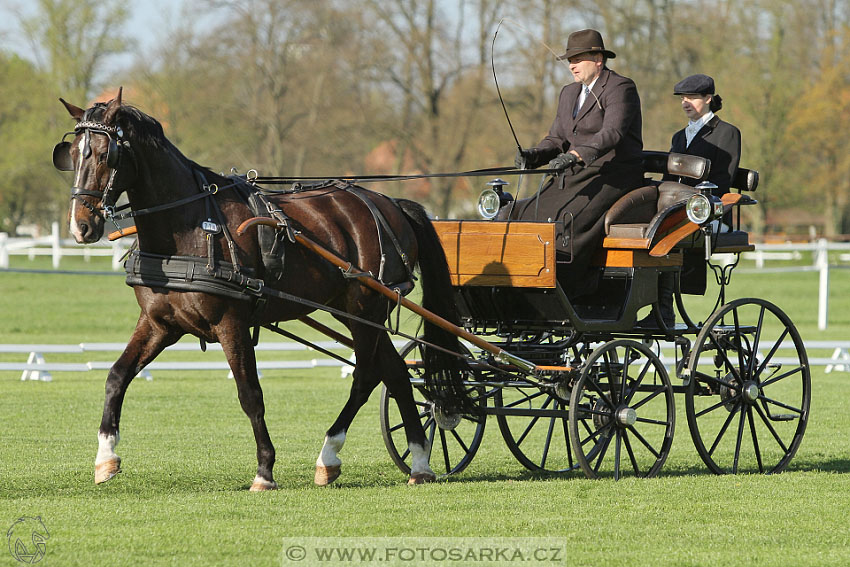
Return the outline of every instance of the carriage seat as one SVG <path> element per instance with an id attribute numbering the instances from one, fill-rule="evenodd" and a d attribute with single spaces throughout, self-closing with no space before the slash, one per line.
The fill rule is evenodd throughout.
<path id="1" fill-rule="evenodd" d="M 670 212 L 679 209 L 688 198 L 697 192 L 695 188 L 678 182 L 666 181 L 660 182 L 649 180 L 648 184 L 621 197 L 608 211 L 604 220 L 605 235 L 613 239 L 628 239 L 636 242 L 648 239 L 655 235 Z M 662 152 L 644 152 L 644 168 L 647 173 L 668 173 L 678 177 L 687 177 L 701 181 L 707 177 L 710 167 L 710 160 L 694 156 Z M 717 234 L 716 248 L 734 251 L 751 248 L 748 242 L 748 234 L 743 231 L 731 231 Z M 732 189 L 751 192 L 757 188 L 759 180 L 758 172 L 739 167 L 731 185 Z"/>
<path id="2" fill-rule="evenodd" d="M 628 193 L 615 202 L 606 214 L 604 221 L 605 235 L 617 238 L 633 238 L 642 239 L 647 237 L 647 232 L 657 215 L 677 203 L 685 200 L 697 192 L 694 188 L 681 183 L 670 181 L 659 182 L 647 178 L 647 185 Z M 644 172 L 648 173 L 669 174 L 680 177 L 686 177 L 701 181 L 706 178 L 710 169 L 710 160 L 698 156 L 654 151 L 645 151 L 643 155 Z"/>

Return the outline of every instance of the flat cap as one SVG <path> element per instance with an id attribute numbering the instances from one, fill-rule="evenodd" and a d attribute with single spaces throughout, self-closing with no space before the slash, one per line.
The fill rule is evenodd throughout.
<path id="1" fill-rule="evenodd" d="M 674 95 L 684 95 L 688 94 L 707 95 L 711 95 L 715 94 L 715 89 L 714 80 L 709 76 L 702 74 L 696 74 L 687 77 L 679 82 L 674 87 Z"/>

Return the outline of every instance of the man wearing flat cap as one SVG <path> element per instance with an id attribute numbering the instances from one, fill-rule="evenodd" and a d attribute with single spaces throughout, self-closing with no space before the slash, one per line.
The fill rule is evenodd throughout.
<path id="1" fill-rule="evenodd" d="M 642 155 L 642 122 L 639 96 L 634 81 L 606 68 L 607 60 L 616 57 L 612 51 L 605 49 L 602 35 L 597 30 L 587 29 L 572 33 L 568 39 L 566 51 L 558 60 L 567 60 L 575 82 L 564 87 L 560 94 L 557 113 L 548 135 L 535 147 L 517 151 L 517 167 L 537 168 L 543 165 L 559 171 L 558 176 L 540 191 L 539 196 L 518 201 L 510 217 L 515 219 L 563 222 L 563 229 L 556 235 L 559 260 L 569 262 L 565 270 L 559 268 L 559 280 L 572 297 L 595 290 L 597 281 L 589 276 L 590 258 L 600 246 L 604 235 L 604 214 L 619 197 L 643 184 Z"/>

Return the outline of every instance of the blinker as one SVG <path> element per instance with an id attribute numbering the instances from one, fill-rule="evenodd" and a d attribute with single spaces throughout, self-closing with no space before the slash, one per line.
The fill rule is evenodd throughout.
<path id="1" fill-rule="evenodd" d="M 62 171 L 73 171 L 74 168 L 70 152 L 71 142 L 63 141 L 55 145 L 53 152 L 53 164 L 56 169 Z"/>

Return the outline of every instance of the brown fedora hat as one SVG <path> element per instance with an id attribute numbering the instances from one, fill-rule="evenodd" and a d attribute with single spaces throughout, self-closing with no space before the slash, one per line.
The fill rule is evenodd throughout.
<path id="1" fill-rule="evenodd" d="M 591 29 L 587 29 L 574 32 L 569 36 L 565 54 L 556 58 L 559 60 L 564 60 L 583 53 L 602 53 L 607 59 L 612 59 L 616 57 L 615 53 L 605 49 L 602 35 L 598 31 Z"/>

